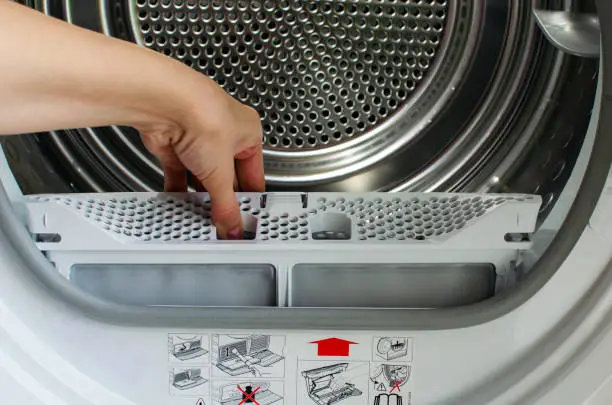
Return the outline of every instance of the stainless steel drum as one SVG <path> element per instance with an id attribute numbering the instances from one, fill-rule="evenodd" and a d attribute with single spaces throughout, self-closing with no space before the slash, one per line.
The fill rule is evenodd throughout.
<path id="1" fill-rule="evenodd" d="M 537 29 L 532 13 L 532 7 L 588 9 L 590 1 L 386 0 L 257 0 L 49 0 L 24 2 L 58 18 L 148 47 L 177 59 L 217 81 L 228 93 L 261 112 L 267 179 L 271 190 L 333 190 L 504 191 L 538 193 L 544 196 L 543 215 L 550 209 L 572 168 L 584 136 L 593 104 L 597 62 L 563 55 L 549 45 Z M 161 189 L 162 173 L 155 159 L 145 150 L 132 129 L 115 127 L 75 130 L 10 139 L 4 144 L 21 185 L 29 192 L 142 190 Z"/>

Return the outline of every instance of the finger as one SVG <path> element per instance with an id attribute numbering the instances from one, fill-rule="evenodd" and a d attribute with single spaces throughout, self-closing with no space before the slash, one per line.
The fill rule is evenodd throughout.
<path id="1" fill-rule="evenodd" d="M 168 148 L 159 151 L 158 156 L 163 168 L 164 174 L 164 192 L 186 192 L 188 185 L 186 168 L 178 158 L 172 149 Z"/>
<path id="2" fill-rule="evenodd" d="M 240 209 L 233 187 L 234 174 L 233 157 L 229 154 L 228 157 L 223 159 L 213 166 L 216 169 L 204 176 L 200 175 L 197 176 L 203 185 L 209 192 L 211 199 L 213 220 L 219 237 L 223 239 L 241 239 L 243 230 Z"/>
<path id="3" fill-rule="evenodd" d="M 185 167 L 171 148 L 165 148 L 160 151 L 158 155 L 164 171 L 164 192 L 186 192 L 188 187 L 187 176 L 187 172 Z"/>
<path id="4" fill-rule="evenodd" d="M 235 168 L 234 175 L 233 188 L 235 192 L 240 192 L 241 190 L 241 186 L 239 182 L 238 178 L 236 174 L 236 170 Z M 236 162 L 235 165 L 233 166 L 236 166 Z"/>
<path id="5" fill-rule="evenodd" d="M 208 191 L 206 189 L 199 180 L 196 179 L 194 182 L 194 184 L 196 192 L 204 192 Z"/>
<path id="6" fill-rule="evenodd" d="M 251 153 L 240 154 L 236 161 L 236 174 L 241 191 L 250 192 L 265 192 L 265 181 L 263 159 L 263 155 L 261 146 L 252 149 Z"/>
<path id="7" fill-rule="evenodd" d="M 163 165 L 164 175 L 164 192 L 187 192 L 187 176 L 185 168 L 179 168 L 174 165 Z"/>
<path id="8" fill-rule="evenodd" d="M 142 139 L 146 148 L 158 158 L 163 169 L 164 173 L 164 192 L 183 192 L 187 191 L 187 173 L 185 167 L 176 154 L 173 148 L 168 144 L 156 142 L 156 138 L 143 137 Z"/>

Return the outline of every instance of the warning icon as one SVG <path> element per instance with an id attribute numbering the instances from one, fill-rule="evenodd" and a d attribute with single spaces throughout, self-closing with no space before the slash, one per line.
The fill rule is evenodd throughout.
<path id="1" fill-rule="evenodd" d="M 199 398 L 195 404 L 196 405 L 206 405 L 203 399 L 201 398 Z"/>

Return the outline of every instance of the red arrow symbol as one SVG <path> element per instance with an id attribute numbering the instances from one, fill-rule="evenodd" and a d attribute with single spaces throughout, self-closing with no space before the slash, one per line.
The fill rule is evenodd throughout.
<path id="1" fill-rule="evenodd" d="M 328 356 L 345 357 L 349 356 L 350 349 L 350 345 L 357 344 L 358 343 L 334 337 L 311 342 L 311 344 L 318 344 L 317 356 Z"/>

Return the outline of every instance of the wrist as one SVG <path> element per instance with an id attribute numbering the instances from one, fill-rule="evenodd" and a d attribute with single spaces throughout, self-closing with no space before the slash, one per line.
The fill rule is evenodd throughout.
<path id="1" fill-rule="evenodd" d="M 207 108 L 206 104 L 210 101 L 215 101 L 214 92 L 216 84 L 212 80 L 179 62 L 152 51 L 148 51 L 148 61 L 140 63 L 148 67 L 148 73 L 130 83 L 131 88 L 125 91 L 127 97 L 134 98 L 126 107 L 125 125 L 141 128 L 148 126 L 178 126 L 184 129 L 198 112 Z"/>

